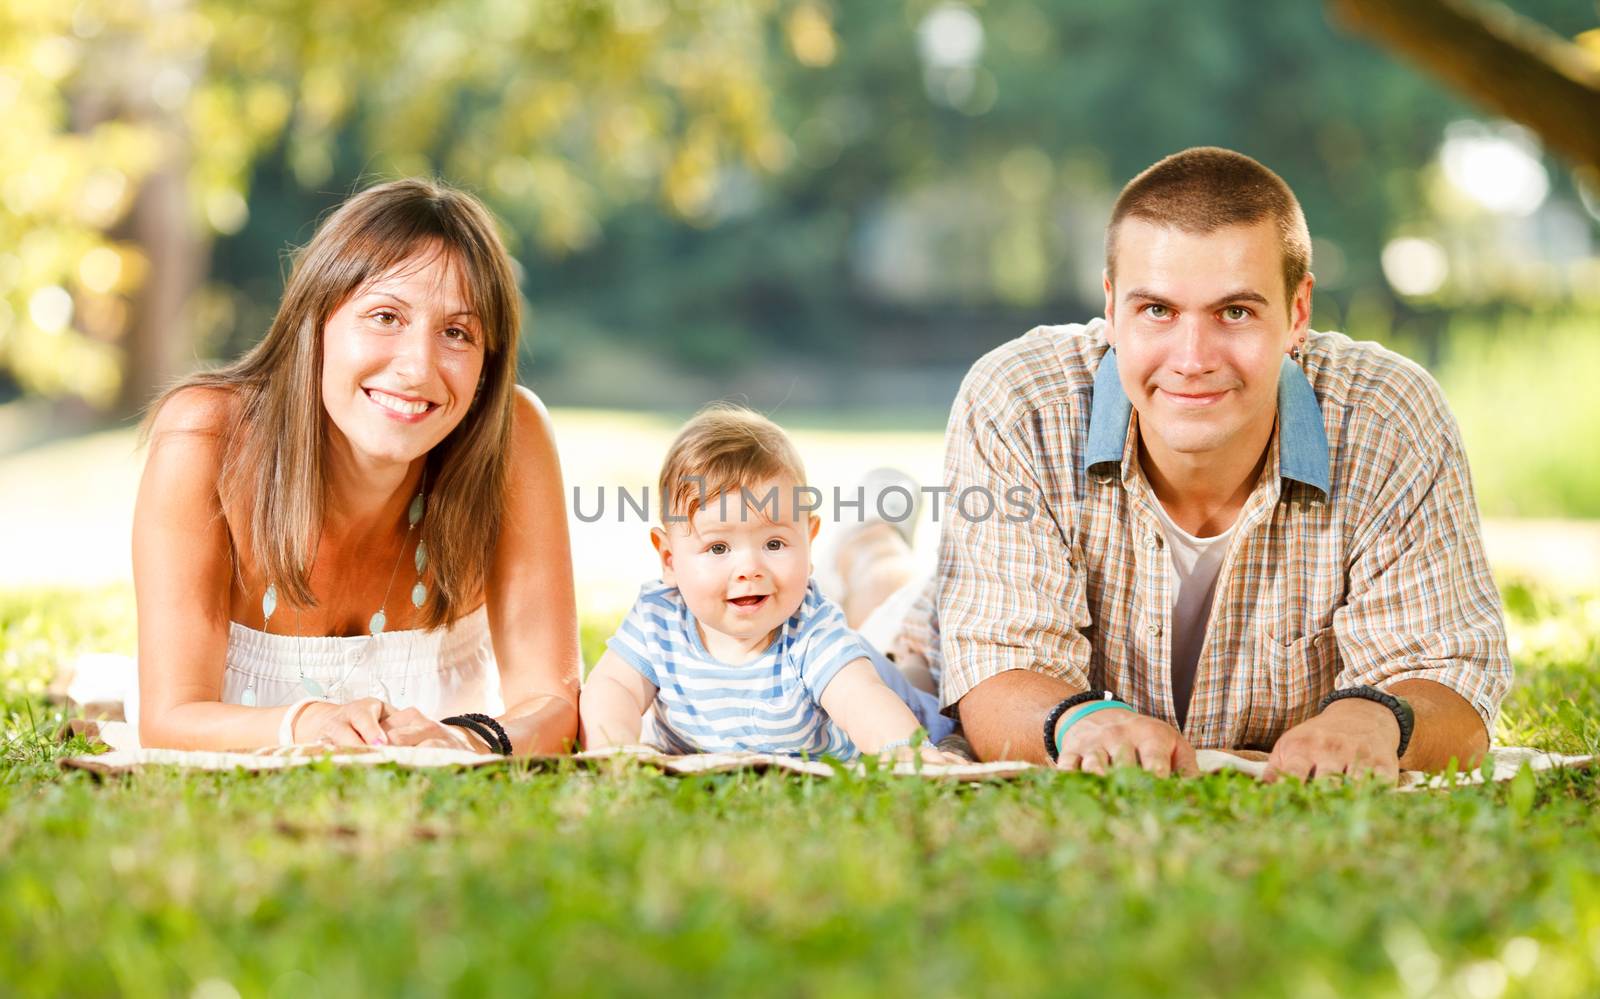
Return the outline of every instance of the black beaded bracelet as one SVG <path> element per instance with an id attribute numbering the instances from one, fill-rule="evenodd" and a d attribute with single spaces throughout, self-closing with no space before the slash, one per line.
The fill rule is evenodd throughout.
<path id="1" fill-rule="evenodd" d="M 1064 699 L 1052 708 L 1046 716 L 1043 728 L 1043 737 L 1047 756 L 1053 764 L 1058 760 L 1058 751 L 1055 738 L 1055 728 L 1062 715 L 1073 707 L 1093 701 L 1108 700 L 1118 700 L 1117 696 L 1110 690 L 1087 690 Z"/>
<path id="2" fill-rule="evenodd" d="M 477 735 L 487 746 L 491 751 L 499 753 L 500 747 L 498 739 L 493 730 L 472 719 L 462 716 L 453 716 L 442 720 L 442 723 L 466 729 Z"/>
<path id="3" fill-rule="evenodd" d="M 509 756 L 512 752 L 512 744 L 503 727 L 494 719 L 486 714 L 473 712 L 446 718 L 441 723 L 467 728 L 480 736 L 490 748 L 499 754 Z"/>
<path id="4" fill-rule="evenodd" d="M 495 747 L 501 755 L 511 755 L 513 750 L 510 738 L 499 722 L 487 714 L 474 712 L 463 715 L 463 716 L 491 729 L 496 737 Z"/>

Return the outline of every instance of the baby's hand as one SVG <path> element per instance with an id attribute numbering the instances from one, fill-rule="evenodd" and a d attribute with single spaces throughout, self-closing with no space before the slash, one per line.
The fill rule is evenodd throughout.
<path id="1" fill-rule="evenodd" d="M 947 766 L 964 765 L 972 762 L 959 755 L 944 751 L 929 743 L 924 743 L 917 747 L 902 745 L 887 749 L 880 753 L 880 760 L 894 764 L 915 762 L 919 760 L 924 764 Z"/>

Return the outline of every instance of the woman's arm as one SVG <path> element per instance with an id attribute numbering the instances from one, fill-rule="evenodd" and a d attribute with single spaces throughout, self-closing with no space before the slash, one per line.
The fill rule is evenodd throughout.
<path id="1" fill-rule="evenodd" d="M 282 720 L 292 706 L 254 707 L 221 703 L 229 625 L 232 566 L 228 528 L 216 486 L 223 458 L 223 436 L 233 400 L 227 388 L 190 388 L 168 399 L 155 420 L 135 508 L 133 547 L 138 626 L 141 744 L 152 747 L 223 750 L 278 745 Z M 306 706 L 295 720 L 291 737 L 300 742 L 323 740 L 346 746 L 384 742 L 381 722 L 390 707 L 369 697 L 346 705 L 319 703 Z"/>
<path id="2" fill-rule="evenodd" d="M 591 750 L 617 745 L 636 744 L 640 740 L 643 716 L 649 709 L 657 694 L 657 688 L 613 651 L 609 650 L 604 653 L 585 683 L 580 701 L 580 713 L 584 747 Z"/>
<path id="3" fill-rule="evenodd" d="M 506 709 L 500 720 L 518 754 L 566 752 L 577 737 L 579 677 L 581 663 L 564 487 L 549 413 L 532 392 L 519 387 L 515 396 L 507 499 L 497 548 L 487 581 L 486 601 Z"/>
<path id="4" fill-rule="evenodd" d="M 141 744 L 186 749 L 228 749 L 275 745 L 285 708 L 251 708 L 220 703 L 230 615 L 230 577 L 232 569 L 228 531 L 217 489 L 231 396 L 227 390 L 195 388 L 178 393 L 162 407 L 153 426 L 135 509 L 133 555 L 138 624 Z"/>

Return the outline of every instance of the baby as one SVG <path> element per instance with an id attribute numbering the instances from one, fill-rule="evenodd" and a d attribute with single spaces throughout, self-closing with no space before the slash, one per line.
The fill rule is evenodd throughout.
<path id="1" fill-rule="evenodd" d="M 862 753 L 941 763 L 966 762 L 931 745 L 952 732 L 954 724 L 939 713 L 937 698 L 911 686 L 891 663 L 847 626 L 843 612 L 812 581 L 811 547 L 820 525 L 799 455 L 785 433 L 768 419 L 743 408 L 714 405 L 690 420 L 671 447 L 660 475 L 658 499 L 662 525 L 650 531 L 661 562 L 661 580 L 646 584 L 585 684 L 579 703 L 583 736 L 588 749 L 645 741 L 670 753 L 745 751 L 853 759 Z M 930 740 L 914 750 L 910 744 L 919 727 Z"/>

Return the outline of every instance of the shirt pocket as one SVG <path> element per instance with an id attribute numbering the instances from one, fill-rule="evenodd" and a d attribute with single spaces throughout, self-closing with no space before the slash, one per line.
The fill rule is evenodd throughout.
<path id="1" fill-rule="evenodd" d="M 1339 671 L 1339 659 L 1334 629 L 1330 627 L 1285 643 L 1263 633 L 1256 642 L 1256 662 L 1247 686 L 1249 701 L 1244 712 L 1247 721 L 1242 738 L 1235 740 L 1237 745 L 1268 750 L 1284 732 L 1313 715 L 1319 702 L 1332 688 Z"/>

